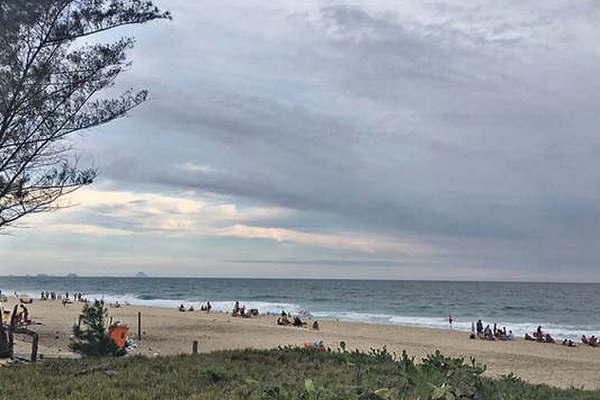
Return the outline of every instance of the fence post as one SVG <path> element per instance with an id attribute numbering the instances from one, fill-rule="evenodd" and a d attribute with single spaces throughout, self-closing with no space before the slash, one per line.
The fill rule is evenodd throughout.
<path id="1" fill-rule="evenodd" d="M 196 341 L 193 341 L 192 350 L 192 354 L 197 354 L 198 352 L 198 341 L 194 340 Z"/>
<path id="2" fill-rule="evenodd" d="M 31 358 L 31 362 L 35 363 L 37 360 L 38 346 L 39 336 L 38 334 L 34 332 L 32 336 L 32 345 Z"/>
<path id="3" fill-rule="evenodd" d="M 140 312 L 138 312 L 138 321 L 137 325 L 138 331 L 137 337 L 138 335 L 138 340 L 141 340 L 142 338 L 142 330 L 141 326 L 142 322 L 141 321 L 142 317 L 142 313 Z"/>

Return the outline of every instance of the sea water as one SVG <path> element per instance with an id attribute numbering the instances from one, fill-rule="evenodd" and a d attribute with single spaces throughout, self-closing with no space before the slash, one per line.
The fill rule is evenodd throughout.
<path id="1" fill-rule="evenodd" d="M 258 308 L 261 313 L 279 314 L 282 310 L 315 318 L 427 327 L 449 329 L 448 314 L 454 318 L 453 329 L 469 331 L 472 323 L 478 319 L 490 324 L 497 323 L 498 327 L 505 327 L 520 336 L 535 330 L 538 325 L 557 338 L 579 339 L 582 334 L 600 336 L 600 284 L 484 282 L 337 280 L 246 279 L 192 278 L 41 277 L 0 277 L 0 288 L 5 295 L 15 291 L 37 298 L 42 290 L 54 291 L 58 294 L 84 292 L 89 299 L 102 298 L 107 301 L 150 306 L 175 308 L 182 303 L 199 309 L 201 304 L 210 301 L 215 311 L 230 311 L 237 300 L 248 308 Z"/>

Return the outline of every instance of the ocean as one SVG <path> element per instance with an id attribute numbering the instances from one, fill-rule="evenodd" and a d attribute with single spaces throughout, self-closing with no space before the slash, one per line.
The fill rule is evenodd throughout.
<path id="1" fill-rule="evenodd" d="M 138 278 L 92 277 L 67 278 L 63 277 L 0 277 L 0 288 L 5 295 L 15 291 L 38 298 L 41 290 L 55 291 L 60 294 L 82 292 L 89 298 L 102 298 L 107 301 L 161 307 L 175 308 L 182 303 L 199 309 L 202 302 L 211 301 L 214 311 L 229 311 L 237 299 L 248 308 L 258 308 L 261 313 L 279 313 L 283 310 L 297 314 L 309 315 L 317 319 L 333 319 L 374 323 L 416 326 L 448 329 L 448 313 L 454 318 L 454 329 L 470 331 L 472 322 L 481 319 L 486 323 L 496 323 L 520 336 L 533 331 L 539 325 L 557 338 L 579 339 L 582 334 L 600 336 L 600 284 L 483 282 L 336 280 L 238 279 L 203 278 Z"/>

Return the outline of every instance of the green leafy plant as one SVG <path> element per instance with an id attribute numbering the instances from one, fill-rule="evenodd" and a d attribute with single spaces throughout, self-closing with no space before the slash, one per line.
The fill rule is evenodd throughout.
<path id="1" fill-rule="evenodd" d="M 107 329 L 108 311 L 103 301 L 96 300 L 92 303 L 88 303 L 84 305 L 80 318 L 83 326 L 79 335 L 79 339 L 71 343 L 70 346 L 73 351 L 86 356 L 120 356 L 125 354 L 125 350 L 120 348 L 110 337 Z"/>

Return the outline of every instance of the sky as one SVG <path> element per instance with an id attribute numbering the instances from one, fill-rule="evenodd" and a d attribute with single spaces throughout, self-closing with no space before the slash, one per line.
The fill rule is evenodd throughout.
<path id="1" fill-rule="evenodd" d="M 0 274 L 31 274 L 132 275 L 141 270 L 152 276 L 184 276 L 561 281 L 600 281 L 600 109 L 600 4 L 596 1 L 374 1 L 224 1 L 165 0 L 156 3 L 172 12 L 174 19 L 120 30 L 119 34 L 136 36 L 137 45 L 129 54 L 134 65 L 120 78 L 116 88 L 149 88 L 149 100 L 126 117 L 72 139 L 83 163 L 100 169 L 99 181 L 62 202 L 69 207 L 58 212 L 30 217 L 0 236 Z"/>

